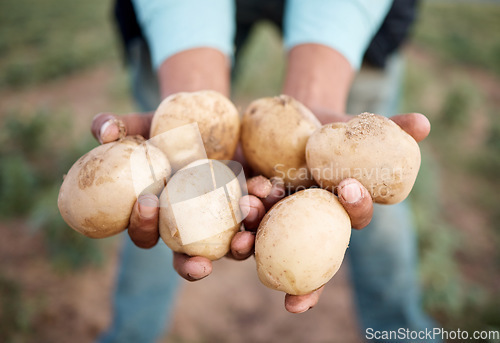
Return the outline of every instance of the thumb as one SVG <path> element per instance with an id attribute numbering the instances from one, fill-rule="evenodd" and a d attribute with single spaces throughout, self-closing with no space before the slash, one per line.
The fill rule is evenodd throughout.
<path id="1" fill-rule="evenodd" d="M 99 113 L 93 118 L 91 126 L 91 131 L 94 137 L 102 144 L 111 142 L 119 139 L 125 137 L 127 133 L 127 129 L 123 121 L 116 116 L 110 113 Z"/>
<path id="2" fill-rule="evenodd" d="M 101 113 L 96 115 L 92 121 L 91 130 L 94 137 L 101 143 L 107 143 L 115 141 L 128 135 L 140 135 L 147 139 L 149 138 L 149 133 L 153 114 L 151 111 L 146 113 L 136 113 L 119 116 L 117 116 L 111 113 Z"/>
<path id="3" fill-rule="evenodd" d="M 418 142 L 419 142 L 426 138 L 429 134 L 431 129 L 431 125 L 428 119 L 425 115 L 418 113 L 409 113 L 407 114 L 402 114 L 396 115 L 390 118 L 392 120 L 411 136 Z"/>

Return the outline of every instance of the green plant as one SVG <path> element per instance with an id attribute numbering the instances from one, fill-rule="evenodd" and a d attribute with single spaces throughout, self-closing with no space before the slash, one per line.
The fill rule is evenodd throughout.
<path id="1" fill-rule="evenodd" d="M 41 109 L 32 114 L 16 111 L 11 112 L 5 119 L 5 130 L 0 137 L 0 216 L 7 218 L 13 218 L 21 216 L 28 216 L 34 230 L 42 230 L 50 258 L 57 270 L 64 271 L 84 266 L 88 264 L 98 264 L 104 259 L 99 243 L 82 236 L 75 232 L 64 223 L 57 209 L 57 196 L 63 175 L 79 157 L 91 149 L 96 143 L 88 135 L 84 140 L 74 141 L 66 135 L 61 135 L 60 132 L 69 132 L 71 125 L 62 118 L 61 113 L 53 113 L 49 116 L 48 111 Z"/>
<path id="2" fill-rule="evenodd" d="M 477 93 L 470 83 L 462 82 L 453 85 L 448 91 L 444 100 L 440 113 L 439 123 L 443 131 L 449 131 L 449 129 L 465 128 L 470 122 L 475 107 L 479 102 Z"/>
<path id="3" fill-rule="evenodd" d="M 28 214 L 34 202 L 34 191 L 38 182 L 33 170 L 23 156 L 10 155 L 8 156 L 0 156 L 0 217 L 14 217 Z"/>
<path id="4" fill-rule="evenodd" d="M 15 281 L 0 274 L 0 342 L 10 343 L 19 342 L 21 337 L 26 335 L 30 331 L 32 330 L 32 313 L 29 311 L 26 300 L 24 299 L 20 285 Z"/>
<path id="5" fill-rule="evenodd" d="M 500 7 L 497 3 L 441 1 L 428 0 L 423 2 L 420 11 L 419 20 L 414 31 L 414 40 L 419 46 L 431 51 L 443 61 L 447 63 L 478 66 L 483 67 L 500 75 L 500 42 L 496 33 L 500 31 L 500 22 L 498 18 L 500 14 Z"/>
<path id="6" fill-rule="evenodd" d="M 2 25 L 2 33 L 0 37 L 0 87 L 20 89 L 52 80 L 103 61 L 117 57 L 117 50 L 114 45 L 109 12 L 111 1 L 104 1 L 92 0 L 82 2 L 68 3 L 55 0 L 42 0 L 33 2 L 28 0 L 3 0 L 0 4 L 0 21 Z"/>
<path id="7" fill-rule="evenodd" d="M 414 213 L 414 217 L 418 232 L 420 257 L 420 270 L 421 278 L 424 289 L 424 305 L 434 313 L 439 313 L 448 318 L 454 318 L 462 313 L 466 303 L 464 296 L 467 292 L 455 258 L 458 247 L 461 243 L 461 238 L 457 231 L 444 221 L 440 214 L 441 208 L 439 189 L 440 175 L 435 163 L 428 150 L 424 150 L 422 164 L 417 181 L 410 196 Z"/>

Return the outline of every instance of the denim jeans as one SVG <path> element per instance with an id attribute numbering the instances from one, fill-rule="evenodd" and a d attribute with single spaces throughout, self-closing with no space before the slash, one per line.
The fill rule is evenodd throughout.
<path id="1" fill-rule="evenodd" d="M 365 229 L 353 232 L 347 254 L 355 293 L 357 310 L 364 336 L 367 329 L 379 331 L 405 329 L 421 331 L 433 328 L 433 321 L 422 311 L 417 265 L 416 239 L 408 201 L 393 205 L 375 205 L 373 220 Z M 163 334 L 174 304 L 179 278 L 172 266 L 172 255 L 170 249 L 160 242 L 154 249 L 144 250 L 136 247 L 125 233 L 124 244 L 113 302 L 113 319 L 111 327 L 100 337 L 99 342 L 154 342 Z M 355 114 L 366 111 L 392 116 L 397 112 L 400 84 L 403 71 L 402 59 L 395 55 L 384 70 L 364 66 L 354 82 L 348 104 L 348 113 Z M 139 40 L 131 45 L 129 53 L 134 97 L 141 110 L 153 110 L 159 102 L 156 78 L 152 71 L 145 43 Z"/>

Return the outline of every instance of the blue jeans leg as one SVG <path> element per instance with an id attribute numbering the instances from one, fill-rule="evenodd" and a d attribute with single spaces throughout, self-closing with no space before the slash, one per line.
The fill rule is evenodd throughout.
<path id="1" fill-rule="evenodd" d="M 434 323 L 422 310 L 417 264 L 417 245 L 410 212 L 407 202 L 394 205 L 376 205 L 372 221 L 369 226 L 360 231 L 354 230 L 348 251 L 352 273 L 352 279 L 356 296 L 356 305 L 362 328 L 382 331 L 404 329 L 419 331 L 432 330 Z M 398 342 L 403 340 L 393 340 Z"/>
<path id="2" fill-rule="evenodd" d="M 161 240 L 154 248 L 147 250 L 136 247 L 125 232 L 124 243 L 120 258 L 120 264 L 113 301 L 113 318 L 111 326 L 97 341 L 104 343 L 113 342 L 125 343 L 130 342 L 154 342 L 163 334 L 166 324 L 169 320 L 171 310 L 172 310 L 180 278 L 172 268 L 172 252 Z"/>

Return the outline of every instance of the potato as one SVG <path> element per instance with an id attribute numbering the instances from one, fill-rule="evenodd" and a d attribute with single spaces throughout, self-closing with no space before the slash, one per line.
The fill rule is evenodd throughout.
<path id="1" fill-rule="evenodd" d="M 290 96 L 282 95 L 278 97 L 260 99 L 252 102 L 246 110 L 243 117 L 241 142 L 244 155 L 251 168 L 257 173 L 269 177 L 280 177 L 285 183 L 287 189 L 296 189 L 307 188 L 315 184 L 306 166 L 305 149 L 308 138 L 321 125 L 314 115 L 303 105 Z"/>
<path id="2" fill-rule="evenodd" d="M 393 204 L 403 201 L 411 191 L 417 176 L 421 159 L 419 147 L 413 138 L 392 121 L 382 116 L 368 113 L 362 113 L 346 123 L 327 124 L 311 135 L 307 144 L 306 151 L 307 164 L 311 171 L 314 178 L 322 188 L 332 190 L 345 178 L 355 178 L 367 188 L 375 202 L 383 204 Z"/>
<path id="3" fill-rule="evenodd" d="M 283 199 L 272 207 L 264 217 L 257 231 L 255 246 L 255 254 L 258 276 L 262 283 L 270 288 L 295 295 L 302 295 L 310 293 L 319 288 L 331 279 L 338 270 L 341 264 L 350 239 L 351 225 L 349 217 L 335 195 L 328 191 L 316 188 L 300 191 Z"/>
<path id="4" fill-rule="evenodd" d="M 77 231 L 91 238 L 102 238 L 114 235 L 126 229 L 128 225 L 133 206 L 137 199 L 137 195 L 144 191 L 157 194 L 161 191 L 170 175 L 171 169 L 168 161 L 164 154 L 157 148 L 145 143 L 144 139 L 138 135 L 98 146 L 80 158 L 71 168 L 65 177 L 59 192 L 58 205 L 61 214 L 68 225 Z"/>
<path id="5" fill-rule="evenodd" d="M 233 156 L 239 139 L 240 129 L 240 118 L 237 110 L 230 100 L 219 93 L 214 91 L 201 91 L 190 93 L 186 92 L 174 94 L 163 100 L 157 109 L 152 121 L 150 134 L 153 143 L 165 153 L 175 171 L 196 160 L 206 158 L 222 160 L 230 160 Z M 198 131 L 186 129 L 172 130 L 193 123 L 197 123 L 200 134 L 201 132 L 202 144 L 199 140 Z M 158 140 L 154 137 L 162 134 Z"/>
<path id="6" fill-rule="evenodd" d="M 231 170 L 224 164 L 215 160 L 199 160 L 188 165 L 179 171 L 171 178 L 160 197 L 160 216 L 159 220 L 160 234 L 163 240 L 173 251 L 187 254 L 191 256 L 202 256 L 212 260 L 222 258 L 230 249 L 230 244 L 233 237 L 240 228 L 242 217 L 240 210 L 239 203 L 242 193 L 238 180 Z"/>

